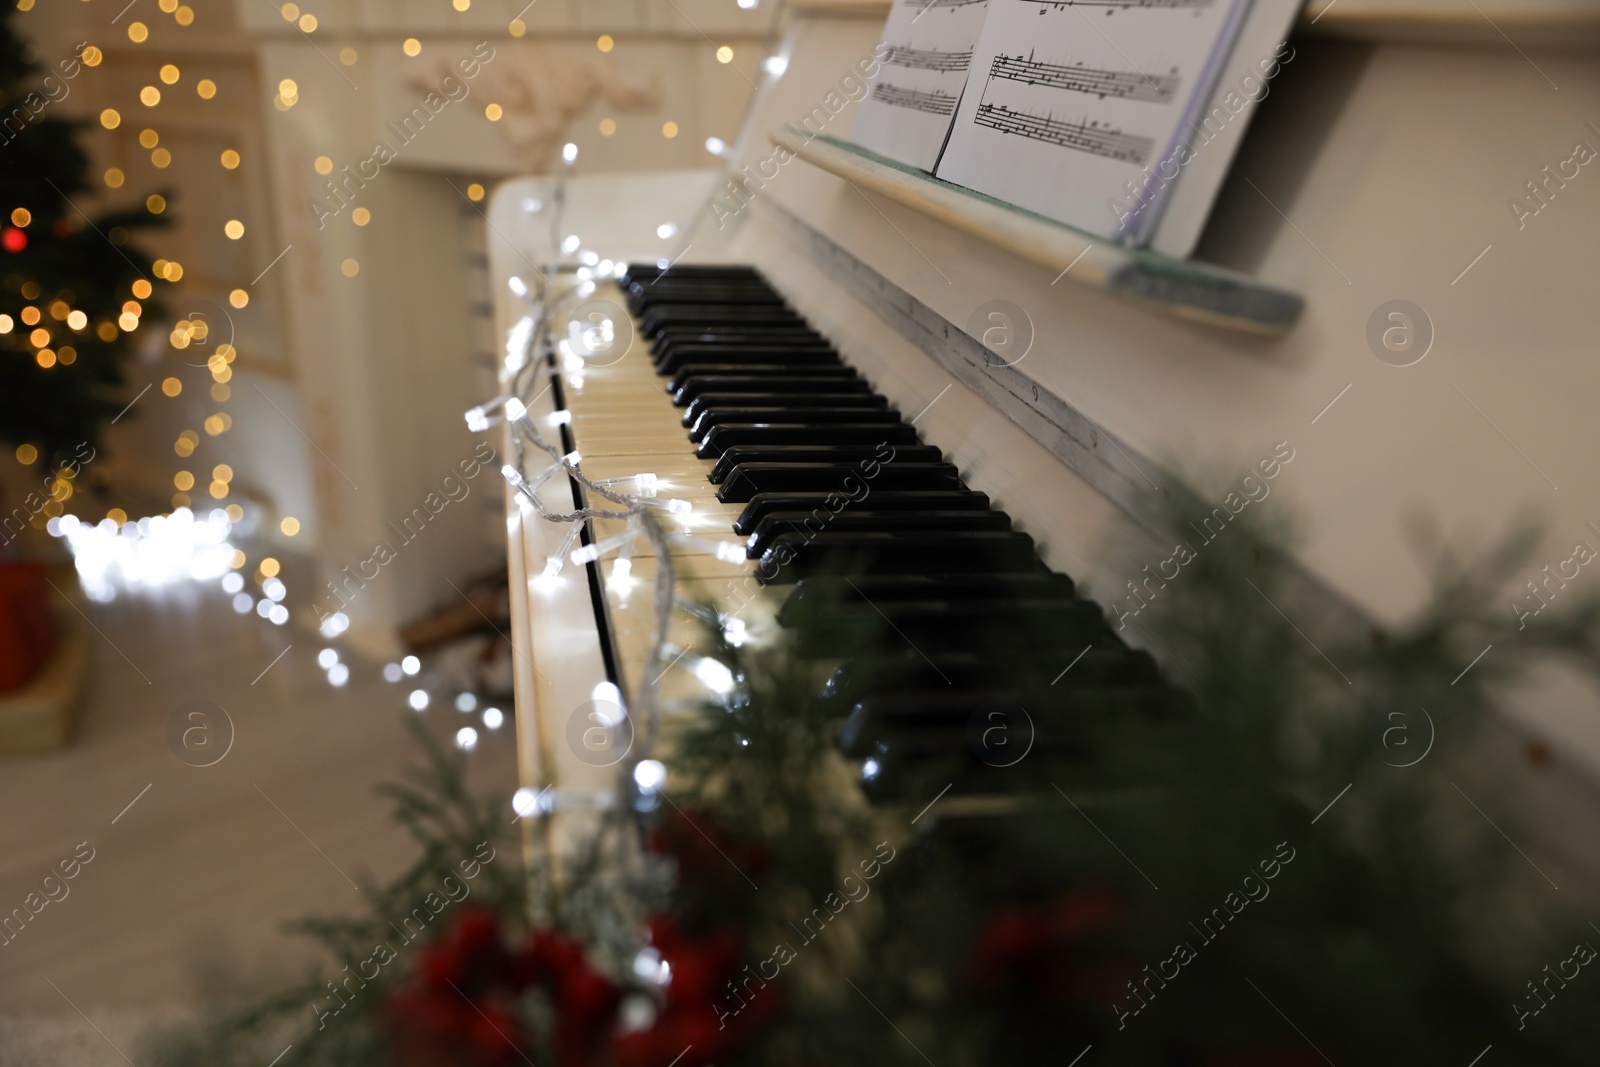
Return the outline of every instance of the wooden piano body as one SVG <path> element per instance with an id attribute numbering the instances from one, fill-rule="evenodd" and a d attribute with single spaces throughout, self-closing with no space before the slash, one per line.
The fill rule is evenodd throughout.
<path id="1" fill-rule="evenodd" d="M 1417 546 L 1432 522 L 1445 542 L 1469 551 L 1492 544 L 1519 515 L 1538 514 L 1550 531 L 1538 559 L 1566 560 L 1576 539 L 1600 545 L 1600 425 L 1591 414 L 1600 371 L 1592 357 L 1600 308 L 1591 296 L 1600 254 L 1600 179 L 1575 146 L 1600 149 L 1600 23 L 1579 3 L 1314 5 L 1292 40 L 1295 50 L 1262 103 L 1195 256 L 1265 292 L 1304 298 L 1297 321 L 1278 333 L 1196 322 L 1195 307 L 1113 290 L 1119 253 L 1058 232 L 1015 225 L 838 151 L 824 137 L 848 138 L 852 74 L 878 41 L 882 3 L 793 2 L 782 41 L 725 171 L 584 177 L 579 160 L 562 229 L 604 256 L 753 264 L 905 414 L 1036 541 L 1047 564 L 1072 576 L 1141 645 L 1128 561 L 1170 555 L 1158 504 L 1184 480 L 1202 495 L 1248 472 L 1262 457 L 1293 452 L 1264 507 L 1297 520 L 1302 591 L 1285 609 L 1308 636 L 1403 619 L 1428 590 Z M 569 564 L 560 583 L 538 580 L 561 535 L 508 499 L 520 741 L 529 786 L 541 789 L 554 773 L 572 798 L 609 787 L 616 768 L 573 748 L 607 664 L 590 589 Z M 1600 701 L 1583 682 L 1552 670 L 1536 689 L 1507 695 L 1507 739 L 1543 738 L 1561 755 L 1540 803 L 1559 805 L 1567 855 L 1595 866 L 1593 779 L 1600 771 Z M 575 412 L 574 429 L 590 475 L 616 477 L 647 470 L 686 487 L 702 474 L 665 404 L 639 381 L 615 385 L 623 406 Z M 502 337 L 527 311 L 505 285 L 550 258 L 549 178 L 507 183 L 493 199 L 491 248 Z M 1427 342 L 1418 361 L 1379 357 L 1369 338 L 1386 305 L 1403 299 L 1423 312 L 1407 321 Z M 611 610 L 625 689 L 636 684 L 649 611 Z M 692 593 L 726 597 L 742 585 L 744 565 L 702 560 L 687 567 Z M 999 367 L 971 335 L 998 321 L 1032 336 L 1021 360 Z M 770 135 L 822 109 L 824 136 L 779 148 Z M 694 676 L 676 668 L 663 677 L 667 703 L 691 691 Z M 710 538 L 724 515 L 697 508 Z M 634 575 L 648 590 L 649 562 L 635 560 Z"/>

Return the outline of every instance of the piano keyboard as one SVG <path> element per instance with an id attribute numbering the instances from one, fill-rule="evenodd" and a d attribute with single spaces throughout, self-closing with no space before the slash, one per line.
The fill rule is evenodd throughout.
<path id="1" fill-rule="evenodd" d="M 747 560 L 741 563 L 694 546 L 673 550 L 681 598 L 714 602 L 758 628 L 762 620 L 792 630 L 797 654 L 819 661 L 827 696 L 841 706 L 840 751 L 856 763 L 869 798 L 894 801 L 931 775 L 970 795 L 1011 794 L 1030 785 L 1014 768 L 1034 746 L 1067 750 L 1080 743 L 1082 716 L 1128 710 L 1161 715 L 1182 707 L 1183 695 L 1165 684 L 1149 654 L 1127 648 L 1111 630 L 1098 606 L 1078 594 L 1071 579 L 1042 565 L 1029 538 L 982 493 L 966 488 L 959 472 L 753 269 L 737 266 L 631 266 L 619 281 L 638 338 L 650 356 L 583 370 L 581 386 L 569 390 L 570 432 L 588 477 L 599 479 L 655 474 L 661 493 L 686 500 L 693 510 L 669 517 L 704 540 L 741 539 Z M 629 594 L 630 583 L 649 587 L 655 576 L 653 560 L 629 560 L 627 582 L 606 579 L 603 627 L 613 643 L 613 682 L 633 692 L 654 631 L 648 597 Z M 695 630 L 682 618 L 668 639 L 690 653 Z M 683 670 L 669 670 L 664 695 L 684 695 Z M 622 530 L 621 523 L 601 521 L 591 533 L 596 543 Z M 755 598 L 735 597 L 742 587 L 763 589 Z"/>

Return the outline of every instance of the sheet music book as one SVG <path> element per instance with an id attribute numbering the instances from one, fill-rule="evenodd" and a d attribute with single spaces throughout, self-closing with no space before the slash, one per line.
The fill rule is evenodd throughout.
<path id="1" fill-rule="evenodd" d="M 860 108 L 853 141 L 951 182 L 1094 234 L 1182 258 L 1191 253 L 1250 116 L 1248 112 L 1286 58 L 1282 44 L 1300 0 L 895 0 L 884 34 L 889 53 Z"/>
<path id="2" fill-rule="evenodd" d="M 956 108 L 968 79 L 969 67 L 991 0 L 895 0 L 882 35 L 887 48 L 878 72 L 869 82 L 867 95 L 859 104 L 850 139 L 887 157 L 917 168 L 932 171 L 945 144 Z"/>

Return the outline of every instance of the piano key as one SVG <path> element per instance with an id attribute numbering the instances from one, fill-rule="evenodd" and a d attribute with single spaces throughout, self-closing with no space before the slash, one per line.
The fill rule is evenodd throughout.
<path id="1" fill-rule="evenodd" d="M 708 478 L 714 485 L 724 482 L 735 466 L 742 463 L 779 463 L 802 462 L 806 463 L 855 464 L 872 461 L 937 463 L 944 459 L 940 449 L 926 445 L 904 445 L 896 447 L 891 458 L 885 461 L 879 446 L 847 445 L 792 445 L 788 446 L 738 446 L 725 450 L 713 467 Z"/>
<path id="2" fill-rule="evenodd" d="M 848 579 L 820 576 L 807 578 L 797 583 L 780 610 L 780 618 L 798 620 L 844 603 L 934 600 L 956 601 L 991 600 L 1001 596 L 1034 601 L 1061 601 L 1077 599 L 1074 585 L 1068 577 L 1043 569 L 1015 573 L 974 574 L 970 573 L 866 574 Z M 859 506 L 876 507 L 878 497 L 870 496 Z"/>
<path id="3" fill-rule="evenodd" d="M 839 356 L 832 349 L 821 346 L 786 346 L 755 343 L 721 345 L 689 344 L 675 346 L 654 360 L 654 367 L 659 374 L 675 374 L 683 367 L 693 363 L 711 361 L 730 363 L 759 363 L 782 362 L 795 366 L 843 366 Z"/>
<path id="4" fill-rule="evenodd" d="M 888 409 L 887 399 L 871 393 L 869 385 L 858 391 L 834 391 L 833 383 L 823 382 L 820 391 L 804 390 L 780 393 L 703 393 L 690 403 L 680 421 L 684 427 L 694 427 L 705 414 L 715 411 L 745 411 L 765 408 L 792 411 L 802 418 L 804 412 L 820 409 L 854 409 L 862 411 L 881 412 Z"/>
<path id="5" fill-rule="evenodd" d="M 904 425 L 897 409 L 878 409 L 846 407 L 791 408 L 783 406 L 720 407 L 703 413 L 689 429 L 689 439 L 697 443 L 714 427 L 724 424 L 747 424 L 779 420 L 802 422 L 820 435 L 826 424 L 873 425 L 896 427 Z"/>
<path id="6" fill-rule="evenodd" d="M 826 532 L 812 536 L 781 534 L 762 558 L 758 575 L 763 584 L 789 584 L 818 571 L 825 563 L 848 564 L 864 572 L 907 574 L 938 572 L 971 573 L 1002 571 L 1021 571 L 1040 568 L 1030 536 L 1014 532 L 981 531 L 977 532 L 892 534 L 866 533 L 838 534 Z M 894 468 L 886 464 L 884 474 Z"/>
<path id="7" fill-rule="evenodd" d="M 883 629 L 880 639 L 891 648 L 897 639 L 926 654 L 966 650 L 1019 653 L 1024 649 L 1038 650 L 1041 640 L 1082 644 L 1101 640 L 1110 633 L 1101 608 L 1084 600 L 1033 602 L 1003 598 L 986 601 L 910 601 L 842 604 L 827 614 L 824 624 L 797 628 L 797 654 L 813 658 L 845 655 L 861 645 L 862 640 Z"/>
<path id="8" fill-rule="evenodd" d="M 956 489 L 960 487 L 959 471 L 949 463 L 885 463 L 869 478 L 861 472 L 859 464 L 748 463 L 739 465 L 722 484 L 715 495 L 723 503 L 746 503 L 757 493 L 843 490 L 847 479 L 854 477 L 882 490 L 921 490 Z"/>
<path id="9" fill-rule="evenodd" d="M 862 423 L 841 423 L 824 426 L 812 426 L 796 420 L 769 421 L 719 425 L 712 428 L 700 442 L 694 453 L 701 458 L 713 459 L 721 455 L 725 448 L 737 445 L 798 444 L 865 444 L 894 446 L 918 443 L 914 427 L 904 424 Z"/>
<path id="10" fill-rule="evenodd" d="M 775 512 L 765 517 L 747 539 L 747 556 L 758 559 L 780 533 L 830 530 L 836 532 L 875 531 L 882 532 L 936 530 L 1008 530 L 1012 526 L 1008 515 L 991 511 L 882 511 L 845 509 L 835 515 L 823 510 L 820 516 L 813 512 Z"/>
<path id="11" fill-rule="evenodd" d="M 677 370 L 665 388 L 666 393 L 676 401 L 685 388 L 699 379 L 712 378 L 737 377 L 754 381 L 779 378 L 830 379 L 836 381 L 863 381 L 857 372 L 843 364 L 833 365 L 798 366 L 781 363 L 749 364 L 705 362 L 686 365 Z"/>
<path id="12" fill-rule="evenodd" d="M 859 504 L 870 498 L 874 510 L 988 510 L 990 503 L 987 494 L 964 489 L 943 491 L 870 491 L 859 501 L 851 501 L 839 493 L 758 493 L 745 505 L 733 527 L 736 534 L 747 537 L 767 514 L 782 511 L 811 511 L 822 509 L 830 512 Z M 896 445 L 895 456 L 908 447 L 926 447 Z"/>
<path id="13" fill-rule="evenodd" d="M 803 325 L 803 321 L 792 312 L 782 308 L 755 307 L 750 308 L 734 305 L 690 304 L 658 307 L 648 312 L 639 321 L 640 333 L 646 337 L 652 337 L 669 324 L 693 322 L 699 324 L 724 325 L 769 324 L 774 325 Z"/>
<path id="14" fill-rule="evenodd" d="M 855 654 L 839 663 L 824 682 L 821 692 L 830 699 L 855 701 L 873 693 L 936 690 L 1013 687 L 1037 692 L 1064 693 L 1080 688 L 1108 688 L 1155 685 L 1162 681 L 1158 667 L 1147 651 L 1131 649 L 1109 639 L 1104 643 L 1078 651 L 1063 649 L 1059 656 L 1033 656 L 1017 659 L 965 651 L 922 654 L 910 649 Z"/>
<path id="15" fill-rule="evenodd" d="M 840 373 L 840 368 L 820 367 L 813 373 L 791 370 L 785 375 L 744 375 L 733 373 L 700 375 L 687 379 L 678 390 L 668 392 L 675 406 L 685 407 L 699 397 L 708 393 L 732 396 L 752 394 L 766 397 L 823 393 L 873 395 L 872 385 L 865 380 Z"/>

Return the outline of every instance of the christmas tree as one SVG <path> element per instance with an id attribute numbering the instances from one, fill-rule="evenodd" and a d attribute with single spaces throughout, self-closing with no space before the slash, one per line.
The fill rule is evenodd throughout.
<path id="1" fill-rule="evenodd" d="M 142 317 L 160 310 L 151 301 L 156 276 L 150 259 L 131 242 L 134 230 L 166 223 L 146 207 L 88 213 L 88 157 L 78 142 L 84 124 L 53 113 L 70 94 L 73 80 L 100 62 L 99 50 L 87 45 L 47 66 L 40 63 L 13 27 L 14 9 L 0 11 L 0 272 L 0 435 L 26 463 L 41 458 L 49 469 L 94 455 L 104 423 L 117 415 L 128 401 L 116 393 L 123 380 L 120 366 Z"/>

